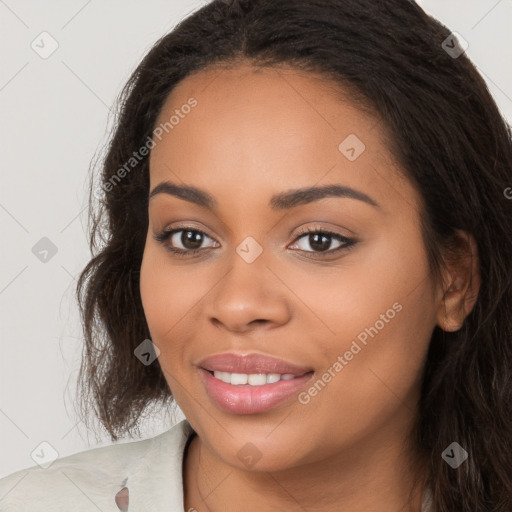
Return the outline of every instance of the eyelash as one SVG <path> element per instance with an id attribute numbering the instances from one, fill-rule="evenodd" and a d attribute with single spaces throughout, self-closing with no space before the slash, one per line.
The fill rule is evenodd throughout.
<path id="1" fill-rule="evenodd" d="M 320 234 L 327 235 L 327 237 L 336 239 L 345 244 L 335 249 L 322 252 L 308 251 L 298 250 L 302 252 L 313 253 L 321 258 L 334 255 L 342 251 L 347 251 L 351 249 L 356 245 L 357 241 L 334 232 L 316 227 L 314 228 L 303 228 L 293 242 L 294 243 L 306 235 L 315 234 Z M 205 248 L 183 250 L 170 246 L 166 241 L 176 233 L 182 231 L 188 231 L 201 234 L 209 238 L 211 238 L 203 231 L 191 226 L 179 226 L 170 230 L 165 230 L 154 236 L 155 240 L 162 244 L 166 249 L 179 257 L 185 257 L 194 255 L 204 250 Z"/>

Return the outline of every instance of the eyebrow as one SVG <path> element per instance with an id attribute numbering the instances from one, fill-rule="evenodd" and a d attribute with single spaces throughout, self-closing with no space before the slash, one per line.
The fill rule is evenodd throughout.
<path id="1" fill-rule="evenodd" d="M 348 198 L 362 201 L 376 208 L 381 208 L 380 204 L 365 193 L 343 185 L 332 184 L 319 187 L 311 187 L 291 190 L 272 196 L 269 203 L 272 209 L 278 211 L 289 209 L 325 198 L 330 197 Z M 178 185 L 169 181 L 159 183 L 149 194 L 149 200 L 157 195 L 164 193 L 198 205 L 209 210 L 215 210 L 218 206 L 218 202 L 206 191 L 190 185 Z"/>

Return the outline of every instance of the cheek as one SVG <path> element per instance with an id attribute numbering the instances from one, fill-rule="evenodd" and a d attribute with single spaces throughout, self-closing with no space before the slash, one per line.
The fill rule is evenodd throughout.
<path id="1" fill-rule="evenodd" d="M 173 366 L 173 372 L 183 372 L 185 360 L 190 359 L 190 353 L 194 348 L 193 338 L 197 338 L 197 330 L 204 315 L 204 303 L 218 279 L 218 274 L 214 272 L 201 272 L 193 265 L 185 263 L 181 264 L 175 260 L 171 263 L 169 253 L 150 241 L 146 245 L 140 271 L 140 288 L 142 305 L 153 343 L 161 350 L 161 364 L 166 366 L 170 370 L 169 364 Z"/>
<path id="2" fill-rule="evenodd" d="M 326 386 L 330 389 L 325 394 L 326 406 L 331 399 L 342 404 L 357 415 L 363 410 L 370 414 L 400 404 L 396 397 L 405 398 L 416 384 L 422 369 L 431 334 L 435 323 L 435 310 L 427 260 L 421 241 L 412 230 L 408 236 L 387 236 L 372 244 L 372 249 L 363 251 L 336 275 L 325 275 L 311 281 L 309 302 L 318 306 L 314 310 L 331 331 L 326 333 L 316 350 L 321 350 L 324 367 L 321 371 L 329 371 L 337 376 Z M 345 362 L 340 363 L 338 356 L 342 357 Z"/>
<path id="3" fill-rule="evenodd" d="M 166 321 L 165 311 L 170 312 L 167 302 L 172 302 L 172 290 L 176 288 L 167 286 L 163 282 L 166 277 L 165 268 L 162 261 L 158 258 L 153 250 L 146 245 L 141 265 L 140 274 L 140 286 L 141 298 L 147 322 L 150 330 L 153 337 L 158 337 L 158 334 L 162 331 L 164 323 L 172 321 L 172 318 L 168 316 Z"/>
<path id="4" fill-rule="evenodd" d="M 153 341 L 161 350 L 169 349 L 169 344 L 165 340 L 178 339 L 176 335 L 180 327 L 180 321 L 191 309 L 194 303 L 195 296 L 192 287 L 183 286 L 186 278 L 181 270 L 170 266 L 165 254 L 161 255 L 162 251 L 147 244 L 143 258 L 140 273 L 140 286 L 141 298 L 146 319 Z"/>
<path id="5" fill-rule="evenodd" d="M 407 324 L 414 326 L 417 322 L 430 323 L 434 306 L 430 293 L 430 285 L 428 264 L 422 242 L 413 226 L 406 234 L 403 230 L 390 230 L 372 238 L 366 246 L 362 245 L 355 252 L 340 260 L 339 265 L 326 269 L 311 268 L 306 272 L 299 272 L 289 276 L 294 291 L 313 311 L 326 340 L 324 347 L 332 347 L 331 353 L 350 346 L 350 342 L 360 333 L 372 327 L 377 323 L 377 330 L 383 334 L 390 331 L 389 327 Z M 400 343 L 401 337 L 395 337 L 391 343 Z M 310 314 L 306 317 L 313 321 Z"/>

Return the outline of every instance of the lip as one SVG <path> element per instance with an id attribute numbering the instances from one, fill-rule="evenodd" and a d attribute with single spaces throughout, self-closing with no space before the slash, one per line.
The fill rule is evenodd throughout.
<path id="1" fill-rule="evenodd" d="M 233 353 L 224 353 L 205 358 L 198 363 L 200 376 L 207 393 L 214 403 L 224 411 L 236 414 L 254 414 L 267 411 L 287 400 L 304 388 L 314 375 L 314 370 L 310 367 L 301 366 L 273 357 L 255 353 L 242 355 Z M 295 378 L 257 386 L 247 385 L 234 385 L 224 382 L 213 375 L 214 371 L 249 374 L 267 373 L 292 374 Z"/>
<path id="2" fill-rule="evenodd" d="M 255 353 L 245 355 L 241 355 L 233 353 L 224 353 L 205 358 L 196 365 L 208 371 L 221 371 L 233 373 L 255 374 L 258 373 L 269 373 L 292 374 L 297 376 L 312 371 L 314 368 L 298 366 L 286 361 L 269 356 Z"/>
<path id="3" fill-rule="evenodd" d="M 230 413 L 245 415 L 265 412 L 273 408 L 289 399 L 307 385 L 314 375 L 313 371 L 307 373 L 290 380 L 281 380 L 275 383 L 266 384 L 258 386 L 247 385 L 234 385 L 226 383 L 216 377 L 209 371 L 203 368 L 199 368 L 200 375 L 203 383 L 210 398 L 223 410 Z"/>

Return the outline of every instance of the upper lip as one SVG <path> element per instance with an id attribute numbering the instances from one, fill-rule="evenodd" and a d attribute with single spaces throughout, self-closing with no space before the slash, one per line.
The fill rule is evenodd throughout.
<path id="1" fill-rule="evenodd" d="M 214 355 L 201 360 L 197 365 L 205 369 L 211 371 L 220 371 L 234 373 L 250 374 L 265 373 L 272 373 L 301 375 L 312 370 L 311 368 L 298 366 L 283 360 L 272 357 L 254 353 L 252 354 L 242 355 L 231 353 L 224 353 L 222 354 Z"/>

